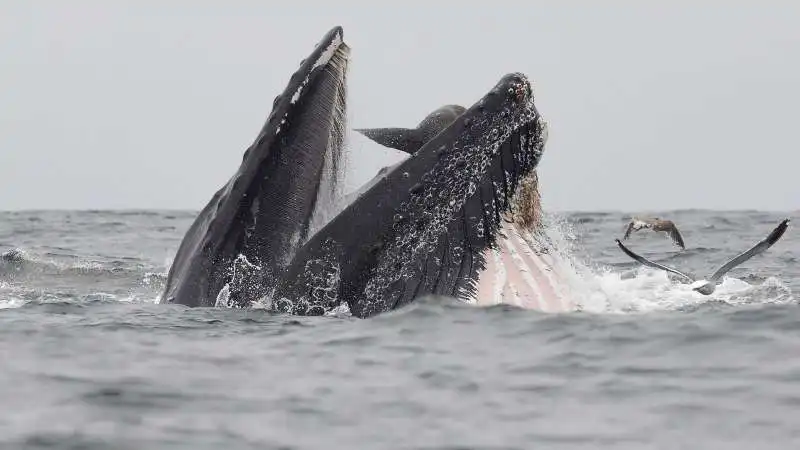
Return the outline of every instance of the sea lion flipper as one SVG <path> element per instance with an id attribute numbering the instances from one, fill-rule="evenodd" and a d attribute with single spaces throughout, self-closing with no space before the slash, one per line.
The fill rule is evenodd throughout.
<path id="1" fill-rule="evenodd" d="M 402 151 L 409 154 L 414 154 L 425 143 L 418 130 L 405 128 L 365 128 L 355 130 L 377 143 L 387 147 Z"/>

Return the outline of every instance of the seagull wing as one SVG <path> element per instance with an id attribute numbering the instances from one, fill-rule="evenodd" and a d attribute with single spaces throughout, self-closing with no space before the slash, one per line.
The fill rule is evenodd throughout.
<path id="1" fill-rule="evenodd" d="M 673 222 L 670 222 L 670 227 L 668 233 L 673 242 L 677 245 L 683 249 L 685 249 L 685 244 L 683 239 L 678 229 Z"/>
<path id="2" fill-rule="evenodd" d="M 725 274 L 737 266 L 768 249 L 780 239 L 788 228 L 789 219 L 784 219 L 767 237 L 748 250 L 735 257 L 721 267 L 709 277 L 709 282 L 717 282 Z"/>
<path id="3" fill-rule="evenodd" d="M 624 234 L 623 239 L 627 239 L 630 237 L 632 230 L 633 232 L 634 223 L 635 219 L 630 221 Z"/>
<path id="4" fill-rule="evenodd" d="M 675 269 L 649 260 L 637 254 L 630 250 L 621 243 L 618 238 L 616 241 L 621 250 L 625 253 L 630 257 L 643 265 L 663 270 L 677 275 L 685 279 L 690 283 L 697 281 L 691 276 L 686 274 Z"/>

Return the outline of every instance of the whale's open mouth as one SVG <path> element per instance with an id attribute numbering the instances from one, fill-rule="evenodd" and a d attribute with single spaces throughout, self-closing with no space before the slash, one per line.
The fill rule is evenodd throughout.
<path id="1" fill-rule="evenodd" d="M 239 169 L 224 187 L 217 192 L 192 225 L 180 247 L 170 270 L 164 297 L 169 302 L 173 301 L 192 306 L 213 306 L 220 291 L 225 287 L 231 298 L 229 303 L 247 305 L 270 288 L 279 272 L 291 259 L 297 247 L 306 240 L 313 228 L 318 228 L 327 218 L 325 207 L 336 198 L 339 187 L 339 174 L 346 123 L 346 79 L 350 49 L 344 41 L 342 27 L 335 27 L 326 34 L 308 58 L 304 59 L 283 92 L 275 98 L 272 111 L 254 142 L 246 151 Z M 253 272 L 246 277 L 235 277 L 236 264 Z M 249 280 L 246 285 L 234 286 L 228 283 L 240 278 Z"/>
<path id="2" fill-rule="evenodd" d="M 246 307 L 263 297 L 278 310 L 302 314 L 321 314 L 346 302 L 354 316 L 365 317 L 401 306 L 421 296 L 433 294 L 462 297 L 474 291 L 479 272 L 485 267 L 486 249 L 495 246 L 504 220 L 513 209 L 520 186 L 535 189 L 535 178 L 530 177 L 540 160 L 546 135 L 544 123 L 533 103 L 533 93 L 527 77 L 516 72 L 503 77 L 483 98 L 466 110 L 451 104 L 417 126 L 418 136 L 399 129 L 385 129 L 378 134 L 389 139 L 411 137 L 394 143 L 411 156 L 392 168 L 339 212 L 339 166 L 344 143 L 346 108 L 346 82 L 349 48 L 342 39 L 342 29 L 338 26 L 327 33 L 274 102 L 272 112 L 232 178 L 208 203 L 185 235 L 169 273 L 163 297 L 166 301 L 192 306 L 223 306 Z"/>

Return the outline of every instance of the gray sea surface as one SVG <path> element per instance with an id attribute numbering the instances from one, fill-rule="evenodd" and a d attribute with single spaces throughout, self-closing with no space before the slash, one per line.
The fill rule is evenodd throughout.
<path id="1" fill-rule="evenodd" d="M 553 315 L 506 306 L 476 308 L 447 298 L 426 298 L 400 310 L 362 321 L 345 315 L 307 318 L 274 315 L 262 310 L 193 309 L 157 303 L 171 259 L 195 211 L 33 211 L 0 213 L 0 252 L 9 252 L 0 263 L 0 449 L 465 449 L 800 449 L 800 234 L 796 231 L 800 212 L 719 211 L 650 211 L 676 221 L 688 246 L 681 252 L 661 235 L 641 231 L 628 240 L 630 248 L 656 260 L 704 275 L 766 236 L 785 216 L 794 219 L 784 237 L 769 251 L 732 271 L 712 296 L 701 296 L 656 270 L 639 267 L 616 247 L 614 239 L 622 236 L 629 214 L 614 212 L 564 213 L 550 217 L 551 230 L 575 267 L 574 288 L 581 311 Z"/>

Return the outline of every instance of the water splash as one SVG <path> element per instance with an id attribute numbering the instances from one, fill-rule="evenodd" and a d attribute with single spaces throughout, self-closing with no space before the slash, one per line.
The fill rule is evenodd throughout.
<path id="1" fill-rule="evenodd" d="M 576 246 L 577 241 L 574 227 L 566 218 L 548 214 L 545 218 L 545 232 L 564 266 L 560 268 L 564 276 L 568 291 L 579 311 L 600 314 L 618 314 L 691 309 L 706 304 L 725 304 L 733 306 L 756 304 L 788 304 L 796 301 L 789 286 L 777 277 L 768 277 L 761 283 L 752 284 L 736 277 L 725 277 L 712 295 L 706 296 L 693 291 L 688 284 L 679 283 L 671 279 L 666 272 L 640 266 L 632 271 L 615 269 L 597 263 L 590 258 L 579 258 Z"/>
<path id="2" fill-rule="evenodd" d="M 669 279 L 665 273 L 626 262 L 622 268 L 602 263 L 609 256 L 602 241 L 613 242 L 611 234 L 622 230 L 623 216 L 615 213 L 582 213 L 566 215 L 545 214 L 546 234 L 563 267 L 565 289 L 585 314 L 638 314 L 662 311 L 692 311 L 698 308 L 725 305 L 733 307 L 794 303 L 798 300 L 794 294 L 798 287 L 796 267 L 797 241 L 794 234 L 790 234 L 754 264 L 758 273 L 726 278 L 711 296 L 703 296 Z M 52 249 L 74 237 L 75 229 L 86 230 L 82 222 L 79 227 L 71 223 L 61 234 L 25 237 L 33 241 L 18 242 L 13 232 L 6 232 L 4 252 L 19 246 L 25 256 L 21 261 L 0 261 L 0 309 L 23 307 L 27 304 L 113 302 L 158 303 L 169 262 L 164 257 L 165 249 L 175 247 L 181 230 L 164 231 L 163 243 L 143 247 L 139 255 L 132 251 L 119 257 L 118 248 L 87 247 L 84 251 L 65 250 L 54 255 Z M 707 267 L 710 259 L 727 257 L 739 244 L 713 243 L 718 232 L 701 229 L 704 222 L 717 221 L 718 213 L 689 212 L 675 214 L 690 234 L 694 228 L 704 235 L 695 248 L 672 255 L 670 263 L 685 267 L 694 263 Z M 755 215 L 730 212 L 741 226 L 741 231 L 725 230 L 725 236 L 748 242 L 761 237 L 759 232 L 748 232 L 750 222 L 771 223 L 773 219 L 761 213 Z M 175 213 L 164 213 L 140 226 L 161 227 L 160 220 L 173 224 Z M 658 247 L 662 240 L 642 238 L 642 245 Z M 115 217 L 118 213 L 108 213 L 111 217 L 99 216 L 96 220 L 123 220 Z M 113 229 L 114 240 L 125 239 L 127 235 Z M 193 215 L 186 213 L 183 226 L 189 226 Z M 48 220 L 53 223 L 69 223 L 58 216 Z M 130 233 L 142 234 L 140 228 L 131 228 Z M 148 236 L 147 245 L 155 241 Z M 90 241 L 94 233 L 84 238 Z M 78 214 L 69 211 L 65 216 Z M 346 313 L 337 310 L 333 315 Z"/>

